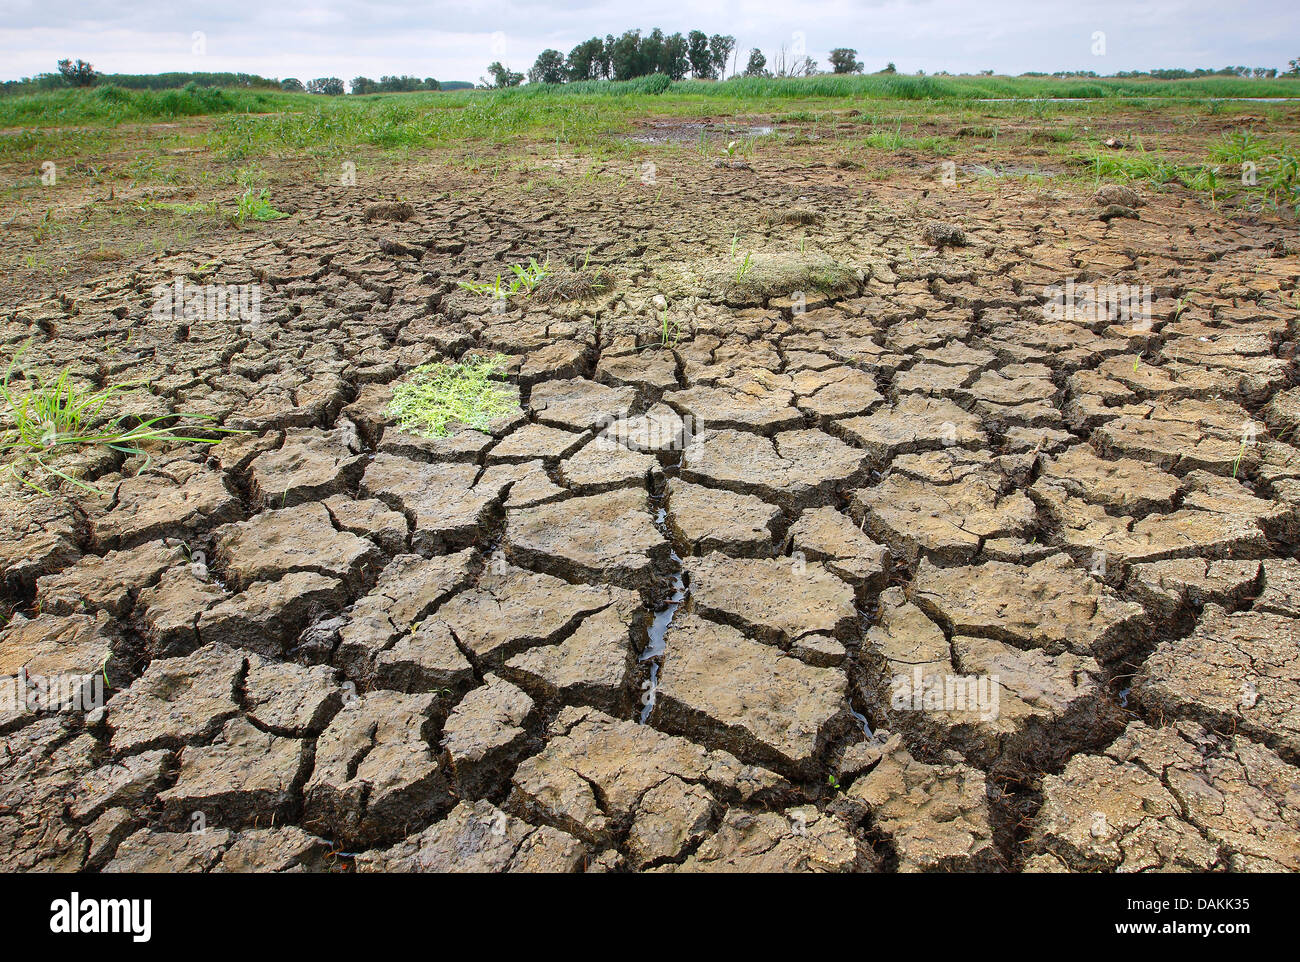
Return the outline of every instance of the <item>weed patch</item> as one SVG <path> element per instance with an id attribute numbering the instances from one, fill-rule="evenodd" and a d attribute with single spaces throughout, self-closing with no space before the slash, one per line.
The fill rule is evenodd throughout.
<path id="1" fill-rule="evenodd" d="M 217 439 L 187 436 L 169 422 L 178 415 L 163 415 L 127 427 L 124 416 L 110 417 L 106 413 L 117 394 L 141 385 L 137 383 L 113 386 L 92 392 L 83 391 L 72 379 L 67 367 L 50 383 L 30 374 L 21 386 L 13 382 L 17 361 L 16 356 L 10 363 L 0 384 L 1 419 L 5 426 L 0 432 L 0 458 L 7 463 L 4 469 L 20 479 L 23 484 L 43 494 L 50 494 L 47 488 L 30 477 L 31 473 L 60 479 L 86 491 L 98 493 L 98 489 L 54 465 L 60 455 L 87 448 L 104 447 L 120 453 L 145 457 L 146 468 L 152 457 L 142 446 L 153 443 L 217 443 Z"/>
<path id="2" fill-rule="evenodd" d="M 519 409 L 517 394 L 504 380 L 506 358 L 501 354 L 459 362 L 441 362 L 417 367 L 395 391 L 385 413 L 404 431 L 428 437 L 446 437 L 449 425 L 456 424 L 487 433 L 491 423 Z"/>

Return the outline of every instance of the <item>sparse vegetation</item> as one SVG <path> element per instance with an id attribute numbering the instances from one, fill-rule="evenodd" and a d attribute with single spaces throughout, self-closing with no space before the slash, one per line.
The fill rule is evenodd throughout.
<path id="1" fill-rule="evenodd" d="M 56 464 L 61 455 L 98 446 L 124 454 L 144 457 L 146 467 L 152 457 L 144 446 L 159 443 L 217 443 L 217 439 L 185 435 L 173 422 L 177 415 L 164 415 L 130 424 L 128 415 L 111 415 L 111 404 L 122 392 L 141 386 L 139 382 L 87 391 L 76 382 L 67 367 L 49 382 L 34 372 L 26 372 L 20 382 L 15 381 L 19 357 L 11 358 L 0 385 L 0 461 L 4 461 L 4 471 L 18 478 L 26 486 L 47 495 L 51 491 L 32 477 L 55 478 L 92 493 L 98 489 Z"/>
<path id="2" fill-rule="evenodd" d="M 1128 182 L 1145 182 L 1157 188 L 1178 185 L 1207 195 L 1214 205 L 1225 196 L 1253 197 L 1274 209 L 1287 208 L 1300 215 L 1300 147 L 1275 144 L 1247 132 L 1226 136 L 1210 148 L 1210 158 L 1223 163 L 1185 163 L 1148 149 L 1140 140 L 1130 148 L 1119 150 L 1094 149 L 1089 153 L 1074 156 L 1074 161 L 1098 179 L 1112 179 Z"/>
<path id="3" fill-rule="evenodd" d="M 503 380 L 507 357 L 498 354 L 486 357 L 475 357 L 459 362 L 439 362 L 418 367 L 397 387 L 385 412 L 402 430 L 429 437 L 445 437 L 450 426 L 456 424 L 487 433 L 493 422 L 519 408 L 516 392 Z"/>
<path id="4" fill-rule="evenodd" d="M 503 275 L 498 274 L 492 283 L 460 281 L 457 285 L 462 289 L 480 296 L 490 296 L 496 299 L 505 300 L 521 293 L 526 296 L 532 293 L 549 272 L 549 260 L 539 264 L 535 258 L 530 258 L 527 265 L 511 265 L 510 269 L 513 276 L 503 284 Z"/>
<path id="5" fill-rule="evenodd" d="M 607 291 L 613 286 L 613 275 L 606 269 L 591 265 L 589 254 L 582 264 L 571 270 L 567 269 L 546 273 L 535 284 L 531 296 L 543 303 L 554 301 L 574 301 Z"/>
<path id="6" fill-rule="evenodd" d="M 269 187 L 255 188 L 249 187 L 239 197 L 236 208 L 231 218 L 234 223 L 242 225 L 251 220 L 261 222 L 282 219 L 291 215 L 278 210 L 271 204 Z"/>

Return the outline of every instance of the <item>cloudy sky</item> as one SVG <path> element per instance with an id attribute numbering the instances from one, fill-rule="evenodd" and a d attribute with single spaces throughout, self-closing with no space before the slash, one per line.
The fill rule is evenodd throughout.
<path id="1" fill-rule="evenodd" d="M 566 51 L 585 37 L 660 26 L 668 33 L 693 29 L 735 35 L 741 50 L 803 47 L 825 67 L 828 49 L 853 46 L 871 71 L 893 60 L 900 71 L 972 72 L 990 68 L 1000 73 L 1085 69 L 1105 73 L 1128 69 L 1238 65 L 1285 68 L 1287 60 L 1300 56 L 1300 4 L 1294 0 L 1184 0 L 1072 2 L 1053 0 L 664 0 L 652 4 L 625 0 L 551 0 L 525 3 L 508 0 L 201 0 L 0 0 L 0 80 L 52 71 L 61 57 L 87 59 L 101 72 L 242 71 L 277 78 L 400 74 L 475 81 L 494 59 L 524 71 L 547 46 Z M 1097 32 L 1104 34 L 1104 54 L 1095 54 Z"/>

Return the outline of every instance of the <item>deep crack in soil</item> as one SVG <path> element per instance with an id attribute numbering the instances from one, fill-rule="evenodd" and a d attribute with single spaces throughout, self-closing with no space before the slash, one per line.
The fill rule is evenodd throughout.
<path id="1" fill-rule="evenodd" d="M 33 370 L 97 387 L 138 382 L 120 398 L 134 418 L 197 414 L 244 433 L 132 455 L 78 453 L 58 462 L 101 490 L 40 495 L 7 478 L 0 510 L 0 676 L 108 682 L 103 710 L 50 712 L 10 703 L 0 715 L 0 868 L 110 871 L 453 870 L 1059 871 L 1300 869 L 1300 555 L 1300 400 L 1294 346 L 1299 317 L 1294 226 L 1264 217 L 1232 218 L 1183 191 L 1142 192 L 1140 216 L 1101 220 L 1091 191 L 1001 177 L 942 187 L 923 163 L 888 177 L 765 151 L 740 168 L 682 152 L 656 156 L 655 185 L 639 182 L 636 163 L 605 162 L 619 189 L 548 189 L 461 169 L 453 192 L 418 167 L 397 168 L 380 189 L 306 186 L 278 192 L 299 216 L 229 240 L 219 236 L 56 291 L 33 291 L 6 312 L 1 338 Z M 426 438 L 400 432 L 384 413 L 395 383 L 416 365 L 501 352 L 520 405 L 485 431 Z M 260 315 L 246 320 L 172 316 L 153 310 L 157 287 L 260 284 Z M 498 301 L 465 290 L 532 259 L 569 272 L 546 296 Z M 1093 309 L 1082 285 L 1149 285 L 1153 311 L 1146 324 Z M 1073 280 L 1079 303 L 1050 311 L 1051 288 Z"/>

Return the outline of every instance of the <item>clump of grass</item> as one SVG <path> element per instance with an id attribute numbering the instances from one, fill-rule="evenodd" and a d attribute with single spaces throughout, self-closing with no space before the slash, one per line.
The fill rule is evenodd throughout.
<path id="1" fill-rule="evenodd" d="M 246 189 L 237 202 L 236 210 L 230 219 L 240 226 L 250 220 L 260 222 L 272 221 L 285 218 L 291 215 L 278 210 L 271 204 L 269 188 L 263 187 L 259 189 L 253 188 Z"/>
<path id="2" fill-rule="evenodd" d="M 747 252 L 737 268 L 735 280 L 738 285 L 753 267 L 753 257 L 752 252 Z"/>
<path id="3" fill-rule="evenodd" d="M 533 295 L 541 302 L 562 301 L 577 301 L 607 291 L 613 284 L 613 276 L 606 270 L 594 271 L 564 271 L 548 276 L 540 282 Z"/>
<path id="4" fill-rule="evenodd" d="M 0 383 L 0 422 L 8 425 L 0 433 L 0 460 L 6 462 L 4 469 L 28 487 L 48 496 L 51 492 L 28 476 L 33 473 L 54 477 L 89 492 L 98 493 L 98 489 L 51 463 L 64 453 L 98 447 L 146 458 L 141 470 L 146 469 L 152 457 L 141 445 L 157 442 L 217 444 L 217 439 L 186 436 L 174 425 L 164 424 L 178 415 L 164 415 L 127 426 L 125 415 L 109 416 L 108 407 L 120 392 L 140 386 L 141 382 L 112 386 L 95 391 L 84 391 L 73 380 L 67 367 L 50 383 L 33 374 L 26 377 L 22 386 L 12 383 L 18 357 L 11 360 Z M 209 416 L 195 415 L 208 421 Z"/>
<path id="5" fill-rule="evenodd" d="M 456 362 L 439 362 L 418 367 L 397 387 L 385 413 L 404 431 L 428 437 L 446 437 L 449 425 L 456 424 L 489 434 L 491 423 L 518 409 L 517 393 L 503 380 L 507 357 L 499 354 Z"/>
<path id="6" fill-rule="evenodd" d="M 721 293 L 729 304 L 739 306 L 764 303 L 768 298 L 789 296 L 796 291 L 817 291 L 832 295 L 845 295 L 858 290 L 858 279 L 853 271 L 820 252 L 797 253 L 747 252 L 742 259 L 732 258 L 725 267 L 720 264 L 714 270 L 705 272 L 704 280 L 708 288 Z"/>
<path id="7" fill-rule="evenodd" d="M 614 275 L 604 267 L 592 266 L 589 250 L 580 265 L 575 260 L 572 267 L 546 273 L 536 284 L 531 295 L 543 304 L 557 301 L 575 301 L 603 293 L 611 289 L 614 283 Z"/>
<path id="8" fill-rule="evenodd" d="M 83 257 L 88 260 L 98 262 L 104 262 L 117 261 L 125 259 L 126 255 L 121 249 L 114 247 L 109 247 L 101 244 L 97 249 L 88 251 L 83 254 Z"/>
<path id="9" fill-rule="evenodd" d="M 1240 164 L 1246 161 L 1258 161 L 1274 151 L 1272 143 L 1250 131 L 1224 133 L 1219 141 L 1211 145 L 1210 154 L 1213 159 L 1229 164 Z"/>
<path id="10" fill-rule="evenodd" d="M 137 209 L 143 212 L 155 210 L 168 212 L 173 214 L 186 216 L 199 215 L 209 215 L 216 216 L 219 210 L 215 201 L 173 202 L 147 200 L 137 205 Z"/>
<path id="11" fill-rule="evenodd" d="M 493 282 L 458 282 L 458 287 L 471 293 L 481 296 L 490 296 L 496 299 L 507 299 L 520 293 L 526 295 L 531 294 L 538 285 L 549 273 L 549 259 L 540 265 L 535 258 L 530 258 L 528 265 L 511 265 L 512 278 L 504 284 L 502 275 L 498 274 Z"/>
<path id="12" fill-rule="evenodd" d="M 680 341 L 682 334 L 682 321 L 678 318 L 670 318 L 668 310 L 662 310 L 660 316 L 660 336 L 661 346 L 675 348 Z"/>

